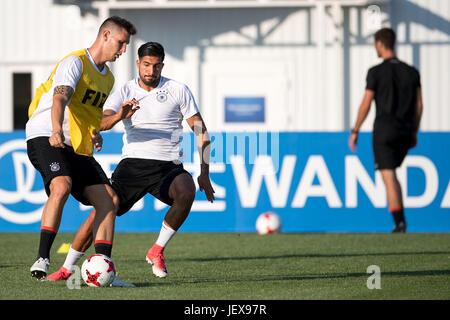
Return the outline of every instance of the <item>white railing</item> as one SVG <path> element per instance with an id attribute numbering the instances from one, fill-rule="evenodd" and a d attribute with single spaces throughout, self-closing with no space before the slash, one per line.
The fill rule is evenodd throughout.
<path id="1" fill-rule="evenodd" d="M 96 8 L 107 7 L 110 9 L 142 9 L 151 8 L 155 9 L 172 8 L 244 8 L 269 7 L 314 7 L 318 5 L 360 6 L 364 6 L 372 4 L 381 4 L 390 2 L 390 0 L 108 0 L 104 1 L 92 1 L 92 6 Z"/>

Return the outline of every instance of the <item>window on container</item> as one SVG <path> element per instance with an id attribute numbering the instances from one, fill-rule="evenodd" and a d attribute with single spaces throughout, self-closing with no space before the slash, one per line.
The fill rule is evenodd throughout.
<path id="1" fill-rule="evenodd" d="M 14 130 L 25 130 L 25 125 L 28 119 L 28 107 L 31 101 L 31 94 L 32 90 L 31 85 L 31 81 L 32 73 L 13 73 L 13 114 Z"/>

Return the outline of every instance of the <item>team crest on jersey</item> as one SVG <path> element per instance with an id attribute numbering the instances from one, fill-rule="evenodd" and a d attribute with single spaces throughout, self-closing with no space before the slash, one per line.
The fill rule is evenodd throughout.
<path id="1" fill-rule="evenodd" d="M 60 170 L 60 166 L 58 162 L 53 162 L 52 164 L 51 162 L 50 169 L 53 172 L 59 171 Z"/>
<path id="2" fill-rule="evenodd" d="M 158 92 L 156 98 L 157 96 L 157 101 L 161 103 L 164 103 L 167 99 L 168 95 L 167 97 L 167 91 L 163 90 Z"/>

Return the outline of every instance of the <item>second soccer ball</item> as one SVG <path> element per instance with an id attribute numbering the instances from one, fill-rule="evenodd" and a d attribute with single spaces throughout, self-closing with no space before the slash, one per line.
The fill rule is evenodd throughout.
<path id="1" fill-rule="evenodd" d="M 275 213 L 273 212 L 267 212 L 262 214 L 257 218 L 256 223 L 256 229 L 258 233 L 262 235 L 269 234 L 277 233 L 281 231 L 281 220 L 279 216 Z"/>

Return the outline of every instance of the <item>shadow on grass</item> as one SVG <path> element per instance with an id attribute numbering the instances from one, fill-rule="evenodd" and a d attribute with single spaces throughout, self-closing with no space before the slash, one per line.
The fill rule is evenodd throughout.
<path id="1" fill-rule="evenodd" d="M 415 255 L 450 255 L 450 251 L 436 251 L 432 252 L 426 251 L 420 252 L 399 252 L 377 253 L 365 253 L 331 254 L 292 254 L 268 256 L 238 257 L 239 256 L 231 257 L 220 257 L 198 258 L 178 258 L 170 259 L 173 261 L 202 262 L 221 261 L 231 261 L 254 260 L 279 259 L 302 258 L 342 258 L 351 257 L 380 256 Z"/>
<path id="2" fill-rule="evenodd" d="M 15 268 L 15 269 L 24 267 L 25 266 L 27 265 L 23 264 L 1 264 L 0 267 L 0 269 L 7 268 Z"/>
<path id="3" fill-rule="evenodd" d="M 136 287 L 147 287 L 164 286 L 183 285 L 207 283 L 230 283 L 237 282 L 241 283 L 246 282 L 286 281 L 301 281 L 312 280 L 335 279 L 358 278 L 366 278 L 371 274 L 365 273 L 329 273 L 325 274 L 317 274 L 291 275 L 267 275 L 242 277 L 228 278 L 202 278 L 187 280 L 171 280 L 167 279 L 160 282 L 156 282 L 136 283 Z M 381 272 L 382 276 L 403 277 L 441 276 L 446 275 L 450 275 L 450 270 L 422 270 L 420 271 L 393 271 Z"/>

